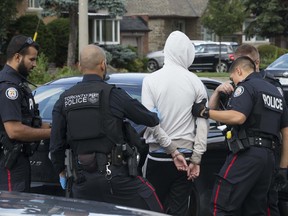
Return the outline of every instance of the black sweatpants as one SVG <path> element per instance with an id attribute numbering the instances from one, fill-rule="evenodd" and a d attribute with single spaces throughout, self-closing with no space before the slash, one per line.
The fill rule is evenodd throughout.
<path id="1" fill-rule="evenodd" d="M 252 147 L 242 152 L 235 154 L 229 154 L 219 173 L 215 184 L 211 201 L 211 212 L 214 216 L 231 215 L 241 215 L 245 216 L 260 215 L 267 215 L 267 195 L 270 186 L 275 164 L 275 161 L 273 151 L 267 148 L 261 147 Z"/>
<path id="2" fill-rule="evenodd" d="M 147 160 L 146 171 L 146 177 L 156 189 L 156 192 L 164 206 L 165 212 L 167 214 L 183 216 L 186 215 L 188 208 L 188 202 L 191 191 L 193 186 L 193 182 L 191 180 L 187 180 L 187 172 L 182 171 L 178 171 L 172 159 L 167 158 L 167 154 L 163 153 L 156 154 L 159 158 L 152 158 L 156 155 L 150 152 Z M 158 155 L 163 155 L 162 158 Z"/>

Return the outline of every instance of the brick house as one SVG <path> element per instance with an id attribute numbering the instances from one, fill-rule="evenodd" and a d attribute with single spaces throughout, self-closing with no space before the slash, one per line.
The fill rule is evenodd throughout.
<path id="1" fill-rule="evenodd" d="M 203 38 L 201 34 L 201 30 L 200 19 L 207 5 L 208 0 L 144 0 L 127 0 L 126 3 L 126 8 L 127 12 L 124 16 L 124 20 L 130 17 L 138 17 L 146 21 L 148 30 L 150 30 L 148 34 L 148 39 L 144 40 L 143 38 L 143 43 L 149 43 L 142 46 L 147 48 L 142 50 L 145 55 L 148 52 L 159 50 L 163 49 L 165 41 L 168 36 L 171 32 L 175 30 L 179 30 L 183 32 L 192 40 L 199 40 Z M 126 28 L 126 32 L 130 31 Z M 132 30 L 133 26 L 130 25 Z M 121 32 L 122 36 L 124 34 Z"/>
<path id="2" fill-rule="evenodd" d="M 18 10 L 17 17 L 18 17 L 22 16 L 26 14 L 30 14 L 31 13 L 40 15 L 43 9 L 41 8 L 39 4 L 39 0 L 23 0 L 17 4 L 17 12 Z"/>

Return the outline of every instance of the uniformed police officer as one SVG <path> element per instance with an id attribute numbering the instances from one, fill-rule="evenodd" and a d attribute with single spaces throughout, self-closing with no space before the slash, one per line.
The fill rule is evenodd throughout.
<path id="1" fill-rule="evenodd" d="M 67 144 L 69 145 L 73 152 L 74 161 L 77 167 L 72 188 L 73 197 L 106 202 L 145 209 L 162 212 L 162 207 L 151 185 L 144 179 L 136 174 L 131 173 L 131 158 L 128 149 L 135 151 L 128 145 L 124 142 L 123 125 L 123 119 L 127 118 L 138 124 L 146 125 L 152 127 L 159 124 L 159 120 L 157 114 L 150 112 L 139 102 L 135 99 L 133 99 L 123 90 L 108 84 L 104 80 L 106 73 L 106 56 L 104 51 L 98 46 L 92 44 L 83 48 L 80 55 L 80 68 L 84 75 L 82 81 L 62 94 L 56 103 L 53 110 L 53 121 L 50 145 L 52 163 L 60 177 L 60 182 L 65 189 L 65 178 L 66 174 L 64 162 L 65 156 L 64 152 Z"/>
<path id="2" fill-rule="evenodd" d="M 272 216 L 279 216 L 280 214 L 278 205 L 278 190 L 282 189 L 287 181 L 288 151 L 282 151 L 282 157 L 280 161 L 281 145 L 275 147 L 274 155 L 275 153 L 276 167 L 274 173 L 273 171 L 274 177 L 270 187 L 268 195 L 268 200 L 267 213 Z M 284 95 L 282 86 L 278 80 L 271 74 L 264 71 L 264 70 L 260 71 L 260 56 L 257 48 L 249 44 L 241 44 L 236 50 L 234 55 L 236 59 L 242 56 L 246 56 L 250 58 L 255 64 L 256 68 L 256 72 L 260 72 L 262 78 L 275 86 L 284 97 L 284 98 L 287 103 L 287 96 Z M 210 97 L 209 104 L 210 109 L 218 109 L 221 102 L 224 107 L 228 99 L 234 90 L 234 86 L 231 85 L 231 81 L 227 81 L 218 86 Z M 284 128 L 282 131 L 282 147 L 288 148 L 288 128 Z"/>
<path id="3" fill-rule="evenodd" d="M 7 48 L 7 61 L 4 67 L 0 73 L 0 100 L 1 104 L 0 109 L 1 124 L 0 129 L 0 141 L 1 145 L 0 162 L 0 190 L 17 191 L 21 191 L 28 192 L 30 188 L 30 165 L 29 158 L 37 148 L 39 142 L 34 142 L 39 140 L 49 138 L 51 130 L 48 124 L 41 124 L 37 104 L 35 104 L 34 99 L 26 79 L 30 70 L 36 66 L 36 61 L 39 45 L 30 38 L 22 35 L 17 35 L 12 38 Z"/>
<path id="4" fill-rule="evenodd" d="M 288 128 L 287 107 L 282 96 L 275 86 L 263 80 L 260 74 L 255 72 L 256 68 L 254 62 L 248 57 L 244 56 L 236 59 L 230 68 L 230 78 L 237 86 L 228 105 L 228 110 L 220 111 L 207 108 L 203 104 L 194 104 L 193 109 L 193 115 L 212 119 L 232 126 L 232 129 L 226 135 L 229 148 L 232 152 L 228 156 L 225 163 L 219 172 L 212 196 L 211 211 L 214 215 L 235 215 L 241 211 L 243 215 L 266 215 L 267 207 L 267 196 L 273 173 L 275 162 L 273 150 L 276 144 L 280 139 L 279 131 Z"/>

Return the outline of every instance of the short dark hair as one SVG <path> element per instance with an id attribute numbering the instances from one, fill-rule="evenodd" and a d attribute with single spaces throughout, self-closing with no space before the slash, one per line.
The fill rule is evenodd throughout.
<path id="1" fill-rule="evenodd" d="M 259 56 L 259 53 L 256 47 L 253 46 L 249 44 L 243 44 L 238 47 L 237 48 L 234 54 L 235 55 L 240 57 L 243 56 L 250 56 L 252 58 L 257 58 L 258 60 Z M 251 59 L 254 61 L 257 59 Z"/>
<path id="2" fill-rule="evenodd" d="M 232 63 L 232 64 L 229 69 L 229 72 L 234 72 L 236 68 L 240 66 L 240 67 L 246 69 L 250 69 L 254 71 L 252 72 L 256 71 L 256 66 L 254 62 L 250 57 L 246 56 L 242 56 L 238 58 Z"/>
<path id="3" fill-rule="evenodd" d="M 19 54 L 25 55 L 27 52 L 27 48 L 32 46 L 33 47 L 38 50 L 39 50 L 39 45 L 30 37 L 29 37 L 22 35 L 15 35 L 10 41 L 8 45 L 6 55 L 7 53 L 7 59 L 11 59 L 16 53 L 21 53 Z"/>

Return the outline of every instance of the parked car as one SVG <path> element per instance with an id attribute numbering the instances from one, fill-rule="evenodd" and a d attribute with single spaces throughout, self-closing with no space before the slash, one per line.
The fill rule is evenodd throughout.
<path id="1" fill-rule="evenodd" d="M 206 42 L 204 43 L 198 42 L 194 44 L 195 48 L 195 58 L 192 64 L 189 68 L 190 71 L 194 71 L 198 72 L 202 71 L 227 72 L 230 66 L 234 60 L 234 50 L 232 44 L 235 48 L 239 44 L 235 42 L 223 42 L 221 45 L 221 57 L 219 62 L 219 50 L 220 46 L 218 42 Z M 147 54 L 148 61 L 147 66 L 147 71 L 151 72 L 155 71 L 163 67 L 164 63 L 164 52 L 162 49 L 161 51 L 157 51 Z"/>
<path id="2" fill-rule="evenodd" d="M 28 216 L 37 215 L 49 215 L 58 216 L 67 215 L 76 216 L 74 215 L 84 216 L 88 215 L 99 216 L 107 215 L 112 216 L 133 216 L 137 215 L 142 216 L 163 216 L 167 214 L 165 214 L 144 210 L 122 206 L 106 203 L 101 202 L 91 201 L 76 199 L 71 199 L 60 197 L 44 195 L 29 193 L 11 192 L 5 191 L 0 191 L 0 216 L 17 216 L 24 215 Z"/>
<path id="3" fill-rule="evenodd" d="M 228 151 L 224 136 L 218 128 L 218 123 L 211 120 L 208 137 L 207 151 L 203 156 L 201 164 L 201 175 L 194 181 L 193 190 L 190 196 L 189 207 L 189 215 L 194 216 L 204 216 L 209 215 L 208 208 L 215 179 L 215 175 L 220 169 L 226 158 Z M 32 172 L 32 176 L 33 186 L 37 181 L 38 187 L 33 187 L 32 191 L 39 193 L 50 194 L 55 194 L 60 196 L 64 196 L 63 191 L 59 186 L 58 181 L 58 177 L 53 170 L 52 165 L 48 157 L 48 143 L 46 141 L 41 143 L 39 151 L 31 158 Z M 52 116 L 52 111 L 54 104 L 64 90 L 74 85 L 82 79 L 80 75 L 79 77 L 74 77 L 62 78 L 43 85 L 34 90 L 36 103 L 39 103 L 40 113 L 44 121 L 51 122 Z M 124 89 L 133 97 L 141 101 L 141 91 L 143 78 L 148 74 L 142 73 L 119 73 L 115 74 L 111 74 L 108 82 Z M 213 79 L 201 78 L 202 81 L 206 87 L 209 96 L 211 95 L 215 89 L 221 82 Z M 288 209 L 288 196 L 286 203 L 284 199 L 281 203 L 284 209 Z M 139 126 L 138 131 L 143 130 L 143 126 Z M 286 196 L 282 193 L 282 197 Z"/>
<path id="4" fill-rule="evenodd" d="M 192 65 L 189 68 L 190 71 L 206 71 L 227 72 L 230 66 L 234 60 L 234 51 L 231 45 L 223 44 L 221 44 L 221 55 L 220 60 L 219 62 L 220 50 L 220 44 L 210 43 L 208 44 L 204 44 L 196 45 L 195 48 L 196 53 L 195 54 L 195 58 Z"/>
<path id="5" fill-rule="evenodd" d="M 264 68 L 264 73 L 271 73 L 276 78 L 279 80 L 283 87 L 285 99 L 287 103 L 288 101 L 288 53 L 286 53 L 278 58 L 273 62 L 265 69 Z"/>

